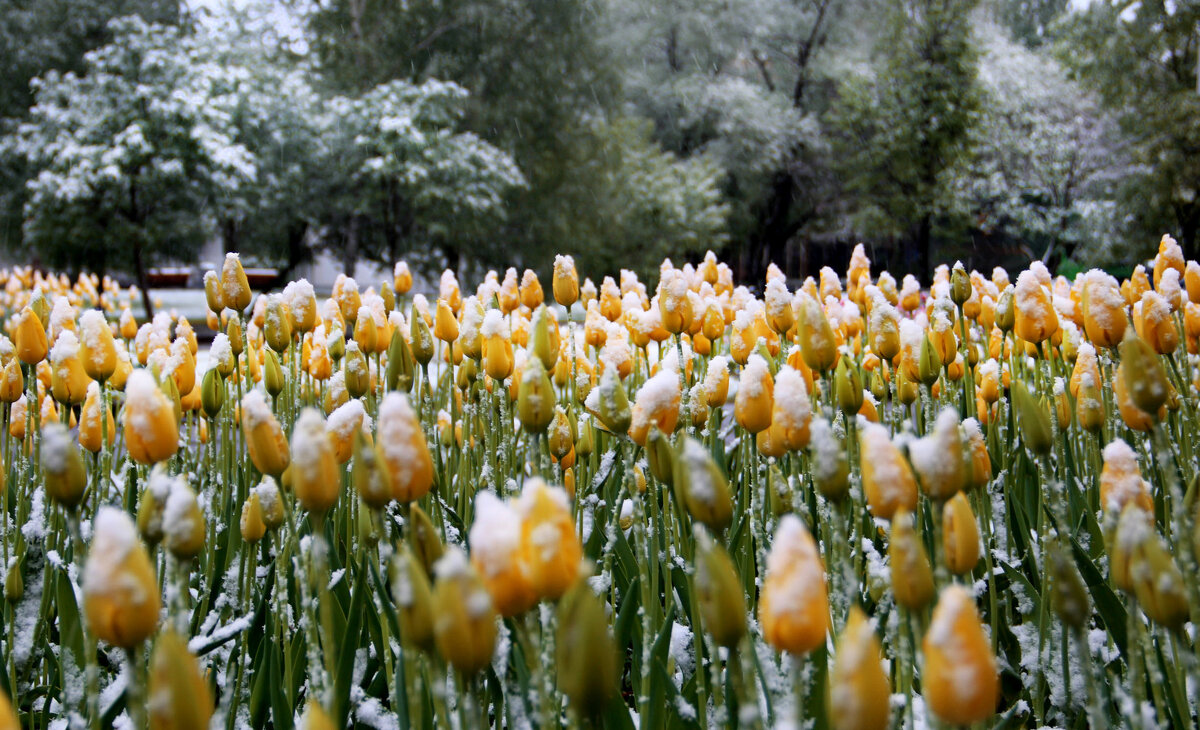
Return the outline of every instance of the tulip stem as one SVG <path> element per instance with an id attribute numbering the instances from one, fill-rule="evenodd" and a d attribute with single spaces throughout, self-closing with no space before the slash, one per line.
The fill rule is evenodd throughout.
<path id="1" fill-rule="evenodd" d="M 126 707 L 134 730 L 141 730 L 147 727 L 146 702 L 145 688 L 141 671 L 142 659 L 142 650 L 141 645 L 126 649 L 126 665 L 128 676 L 126 690 Z"/>

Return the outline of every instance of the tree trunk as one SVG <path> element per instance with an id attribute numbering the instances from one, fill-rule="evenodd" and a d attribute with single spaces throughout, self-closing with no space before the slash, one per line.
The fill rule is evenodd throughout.
<path id="1" fill-rule="evenodd" d="M 147 271 L 142 253 L 142 244 L 139 242 L 135 242 L 133 248 L 133 255 L 138 285 L 142 295 L 143 303 L 146 313 L 147 320 L 153 319 L 154 314 L 152 301 L 149 291 L 149 287 Z"/>
<path id="2" fill-rule="evenodd" d="M 350 218 L 348 227 L 345 246 L 341 253 L 341 261 L 343 270 L 348 277 L 353 277 L 358 257 L 359 241 L 359 229 L 360 221 L 359 216 L 355 215 Z"/>
<path id="3" fill-rule="evenodd" d="M 1179 229 L 1179 242 L 1186 260 L 1191 260 L 1197 258 L 1197 235 L 1200 230 L 1200 204 L 1192 204 L 1176 206 L 1176 216 Z"/>
<path id="4" fill-rule="evenodd" d="M 927 212 L 922 217 L 917 227 L 914 240 L 917 257 L 917 268 L 916 275 L 923 284 L 927 284 L 931 281 L 930 268 L 930 258 L 932 215 Z"/>

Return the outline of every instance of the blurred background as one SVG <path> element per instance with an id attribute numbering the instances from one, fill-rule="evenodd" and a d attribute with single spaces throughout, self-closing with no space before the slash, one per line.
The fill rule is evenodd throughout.
<path id="1" fill-rule="evenodd" d="M 1200 209 L 1200 2 L 1185 0 L 601 0 L 0 0 L 0 243 L 6 260 L 73 272 L 86 269 L 145 286 L 197 286 L 198 274 L 233 249 L 269 283 L 305 275 L 326 287 L 339 271 L 368 276 L 402 259 L 426 274 L 451 266 L 469 277 L 492 267 L 531 267 L 546 275 L 555 253 L 570 253 L 592 279 L 627 268 L 646 274 L 666 255 L 679 264 L 714 249 L 744 282 L 760 282 L 769 261 L 799 279 L 827 265 L 844 272 L 853 244 L 862 241 L 876 266 L 928 278 L 933 264 L 958 260 L 980 270 L 1041 259 L 1060 274 L 1100 265 L 1120 275 L 1154 250 L 1163 232 L 1177 236 L 1187 257 L 1196 257 Z"/>

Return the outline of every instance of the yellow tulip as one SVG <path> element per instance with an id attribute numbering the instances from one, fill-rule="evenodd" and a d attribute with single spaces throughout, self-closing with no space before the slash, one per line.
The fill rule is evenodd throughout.
<path id="1" fill-rule="evenodd" d="M 451 547 L 435 566 L 437 578 L 433 595 L 435 643 L 441 656 L 458 670 L 466 674 L 472 674 L 490 665 L 497 634 L 496 623 L 496 610 L 478 573 L 469 563 L 459 548 Z"/>
<path id="2" fill-rule="evenodd" d="M 882 700 L 890 696 L 891 690 L 887 674 L 883 671 L 881 646 L 870 622 L 860 608 L 853 605 L 843 629 L 836 642 L 834 661 L 829 677 L 829 700 L 828 717 L 830 725 L 835 730 L 886 730 L 889 726 L 891 711 L 890 703 Z"/>
<path id="3" fill-rule="evenodd" d="M 577 535 L 566 492 L 561 488 L 548 486 L 540 478 L 534 477 L 527 480 L 515 507 L 521 522 L 521 539 L 528 562 L 529 573 L 533 588 L 540 597 L 552 600 L 560 598 L 578 577 L 582 560 L 582 546 Z"/>
<path id="4" fill-rule="evenodd" d="M 152 464 L 168 459 L 176 453 L 179 443 L 178 423 L 172 402 L 160 388 L 148 371 L 138 369 L 129 376 L 125 389 L 126 404 L 123 414 L 124 438 L 131 457 L 139 463 Z"/>
<path id="5" fill-rule="evenodd" d="M 213 713 L 213 698 L 207 681 L 202 674 L 196 658 L 187 647 L 187 642 L 172 629 L 167 629 L 157 640 L 150 660 L 148 697 L 146 707 L 151 730 L 203 730 L 209 727 L 209 722 Z"/>
<path id="6" fill-rule="evenodd" d="M 85 371 L 90 378 L 102 382 L 108 381 L 117 368 L 117 352 L 112 330 L 103 312 L 91 309 L 80 317 L 80 357 Z"/>
<path id="7" fill-rule="evenodd" d="M 402 503 L 408 503 L 424 497 L 433 485 L 433 464 L 426 440 L 417 417 L 405 395 L 394 391 L 387 394 L 379 406 L 376 436 L 383 462 L 390 476 L 395 498 Z"/>
<path id="8" fill-rule="evenodd" d="M 990 641 L 983 629 L 973 599 L 962 585 L 953 584 L 942 590 L 929 628 L 923 640 L 924 668 L 922 679 L 924 697 L 930 710 L 944 722 L 964 726 L 987 719 L 994 714 L 999 697 L 999 676 Z"/>
<path id="9" fill-rule="evenodd" d="M 102 505 L 96 515 L 91 546 L 84 570 L 82 586 L 85 617 L 94 636 L 117 647 L 128 649 L 135 647 L 151 635 L 157 627 L 160 607 L 160 593 L 149 557 L 139 541 L 133 521 L 122 509 Z"/>
<path id="10" fill-rule="evenodd" d="M 952 574 L 959 575 L 966 574 L 973 570 L 980 557 L 980 538 L 978 524 L 964 492 L 959 492 L 943 504 L 943 547 L 947 566 Z"/>
<path id="11" fill-rule="evenodd" d="M 916 480 L 907 461 L 891 439 L 886 428 L 878 424 L 869 424 L 860 432 L 860 447 L 863 490 L 872 516 L 890 520 L 900 507 L 911 512 L 916 507 L 918 495 Z"/>
<path id="12" fill-rule="evenodd" d="M 829 630 L 829 603 L 823 562 L 811 534 L 796 516 L 788 514 L 781 519 L 768 555 L 758 614 L 765 640 L 778 651 L 786 651 L 795 655 L 803 655 L 824 644 Z"/>
<path id="13" fill-rule="evenodd" d="M 735 419 L 748 433 L 755 434 L 771 426 L 774 404 L 774 381 L 765 360 L 757 355 L 751 355 L 742 371 L 739 387 L 735 399 Z"/>
<path id="14" fill-rule="evenodd" d="M 27 306 L 22 310 L 18 316 L 13 338 L 17 357 L 23 363 L 30 365 L 40 362 L 45 358 L 48 352 L 48 343 L 44 325 L 33 309 Z"/>
<path id="15" fill-rule="evenodd" d="M 302 411 L 293 430 L 291 444 L 292 489 L 301 505 L 310 512 L 322 515 L 334 506 L 338 498 L 341 481 L 338 465 L 325 423 L 319 411 L 310 407 Z"/>
<path id="16" fill-rule="evenodd" d="M 240 405 L 241 417 L 241 425 L 250 458 L 255 467 L 263 474 L 278 478 L 288 466 L 290 459 L 288 444 L 278 421 L 267 403 L 263 391 L 254 388 L 244 396 Z"/>

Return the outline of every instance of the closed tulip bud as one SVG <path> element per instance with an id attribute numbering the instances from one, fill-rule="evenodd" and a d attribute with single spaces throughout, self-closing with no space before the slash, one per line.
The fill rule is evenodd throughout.
<path id="1" fill-rule="evenodd" d="M 933 614 L 931 625 L 923 640 L 924 670 L 922 675 L 923 693 L 930 710 L 944 722 L 964 726 L 987 719 L 994 714 L 999 696 L 999 676 L 990 640 L 984 631 L 973 600 L 967 590 L 960 585 L 954 584 L 943 589 Z"/>
<path id="2" fill-rule="evenodd" d="M 4 581 L 4 590 L 5 600 L 11 604 L 19 603 L 24 594 L 24 583 L 21 568 L 21 558 L 13 557 L 7 568 Z M 0 723 L 0 728 L 11 728 L 15 730 L 20 726 L 15 724 L 7 726 Z M 3 706 L 0 704 L 0 712 L 3 712 Z"/>
<path id="3" fill-rule="evenodd" d="M 336 725 L 327 713 L 315 699 L 310 699 L 307 704 L 304 712 L 300 719 L 299 730 L 336 730 Z"/>
<path id="4" fill-rule="evenodd" d="M 1081 382 L 1076 401 L 1076 416 L 1080 426 L 1090 433 L 1099 433 L 1105 422 L 1106 416 L 1103 395 L 1096 383 L 1090 375 L 1085 375 Z"/>
<path id="5" fill-rule="evenodd" d="M 971 284 L 970 279 L 966 271 L 961 262 L 956 262 L 952 270 L 950 280 L 950 297 L 954 304 L 960 307 L 971 297 Z"/>
<path id="6" fill-rule="evenodd" d="M 712 540 L 708 532 L 697 524 L 694 528 L 697 544 L 695 563 L 695 583 L 702 619 L 702 624 L 717 645 L 731 649 L 737 646 L 747 630 L 747 611 L 743 586 L 733 562 L 724 547 Z"/>
<path id="7" fill-rule="evenodd" d="M 958 575 L 966 574 L 973 570 L 979 559 L 980 553 L 980 542 L 978 525 L 965 494 L 960 491 L 943 505 L 943 545 L 946 564 L 951 573 Z"/>
<path id="8" fill-rule="evenodd" d="M 203 730 L 208 727 L 213 711 L 213 700 L 208 683 L 201 672 L 195 656 L 188 649 L 187 642 L 172 629 L 167 629 L 156 641 L 149 668 L 149 687 L 146 709 L 151 730 Z"/>
<path id="9" fill-rule="evenodd" d="M 617 646 L 610 631 L 605 605 L 595 594 L 587 581 L 579 580 L 561 601 L 558 613 L 558 629 L 556 640 L 557 681 L 572 707 L 584 716 L 591 717 L 599 714 L 605 705 L 618 691 L 621 671 Z"/>
<path id="10" fill-rule="evenodd" d="M 485 373 L 494 380 L 502 382 L 513 372 L 513 352 L 510 328 L 503 314 L 499 310 L 491 309 L 485 315 L 479 331 L 483 340 L 483 350 Z"/>
<path id="11" fill-rule="evenodd" d="M 918 496 L 917 483 L 907 460 L 892 441 L 886 428 L 878 424 L 870 423 L 860 432 L 860 455 L 863 488 L 872 516 L 890 520 L 899 508 L 911 511 L 916 508 Z"/>
<path id="12" fill-rule="evenodd" d="M 911 443 L 909 449 L 909 457 L 924 490 L 931 499 L 942 501 L 948 499 L 966 487 L 969 475 L 964 461 L 965 447 L 959 427 L 958 414 L 953 408 L 947 408 L 940 413 L 930 434 Z"/>
<path id="13" fill-rule="evenodd" d="M 1100 505 L 1105 510 L 1119 515 L 1128 503 L 1135 503 L 1145 511 L 1152 513 L 1154 509 L 1154 504 L 1138 465 L 1135 453 L 1122 439 L 1115 439 L 1103 449 L 1103 467 L 1100 478 Z"/>
<path id="14" fill-rule="evenodd" d="M 768 428 L 771 424 L 774 402 L 774 380 L 768 368 L 766 360 L 757 355 L 750 355 L 741 375 L 740 383 L 735 400 L 735 419 L 748 433 L 755 434 Z"/>
<path id="15" fill-rule="evenodd" d="M 578 300 L 580 288 L 578 276 L 573 258 L 568 255 L 556 255 L 554 265 L 552 283 L 552 290 L 555 300 L 561 305 L 569 309 Z"/>
<path id="16" fill-rule="evenodd" d="M 424 568 L 402 542 L 393 557 L 390 569 L 391 594 L 396 606 L 402 640 L 427 653 L 434 649 L 433 593 L 428 574 Z"/>
<path id="17" fill-rule="evenodd" d="M 357 342 L 352 341 L 348 346 L 343 364 L 344 382 L 347 392 L 351 398 L 360 398 L 370 390 L 370 371 L 367 359 Z"/>
<path id="18" fill-rule="evenodd" d="M 126 401 L 123 421 L 125 443 L 131 457 L 141 464 L 152 464 L 171 458 L 178 449 L 178 422 L 172 401 L 159 387 L 150 373 L 144 370 L 137 370 L 130 375 L 125 388 Z"/>
<path id="19" fill-rule="evenodd" d="M 262 511 L 262 517 L 264 524 L 268 530 L 274 530 L 283 524 L 284 518 L 283 502 L 276 482 L 271 476 L 264 476 L 258 485 L 251 490 L 258 496 Z"/>
<path id="20" fill-rule="evenodd" d="M 207 418 L 212 419 L 219 414 L 223 406 L 225 398 L 225 389 L 219 373 L 215 367 L 206 371 L 201 383 L 201 408 Z"/>
<path id="21" fill-rule="evenodd" d="M 50 304 L 42 290 L 39 287 L 34 293 L 30 301 L 29 306 L 33 311 L 44 329 L 48 326 L 49 317 L 51 310 Z"/>
<path id="22" fill-rule="evenodd" d="M 27 400 L 26 396 L 23 395 L 12 404 L 9 425 L 9 434 L 15 438 L 23 441 L 26 434 Z"/>
<path id="23" fill-rule="evenodd" d="M 502 616 L 509 617 L 523 613 L 535 604 L 539 598 L 531 573 L 530 544 L 522 539 L 522 526 L 520 516 L 511 504 L 502 501 L 491 492 L 481 491 L 476 497 L 474 522 L 470 530 L 471 562 L 478 572 L 495 608 Z"/>
<path id="24" fill-rule="evenodd" d="M 931 386 L 938 380 L 942 367 L 941 359 L 936 349 L 926 333 L 922 337 L 918 362 L 917 375 L 920 383 L 927 386 Z"/>
<path id="25" fill-rule="evenodd" d="M 91 310 L 80 316 L 80 325 L 81 335 L 79 355 L 85 372 L 92 379 L 103 382 L 109 379 L 117 368 L 116 347 L 112 331 L 103 313 L 98 310 Z"/>
<path id="26" fill-rule="evenodd" d="M 576 532 L 566 492 L 561 487 L 551 487 L 539 478 L 533 477 L 526 481 L 521 494 L 514 507 L 520 518 L 521 539 L 528 562 L 528 570 L 534 591 L 543 599 L 558 600 L 577 579 L 582 561 L 582 546 Z"/>
<path id="27" fill-rule="evenodd" d="M 21 312 L 18 317 L 13 338 L 17 357 L 22 363 L 33 365 L 43 360 L 48 352 L 48 344 L 44 325 L 31 307 L 27 306 Z"/>
<path id="28" fill-rule="evenodd" d="M 386 384 L 388 390 L 400 390 L 406 392 L 410 391 L 413 382 L 414 370 L 414 363 L 410 349 L 406 340 L 401 332 L 397 330 L 392 333 L 387 356 Z"/>
<path id="29" fill-rule="evenodd" d="M 84 571 L 82 589 L 84 600 L 84 613 L 92 634 L 99 639 L 120 648 L 131 649 L 153 634 L 157 627 L 160 608 L 160 592 L 149 557 L 139 541 L 133 522 L 122 509 L 101 505 L 95 518 L 92 541 Z"/>
<path id="30" fill-rule="evenodd" d="M 107 442 L 110 447 L 115 441 L 116 426 L 111 411 L 102 406 L 98 382 L 92 382 L 88 388 L 88 395 L 80 411 L 79 430 L 79 444 L 92 453 L 98 453 L 103 446 L 105 429 L 107 434 Z M 107 424 L 102 423 L 101 418 L 106 418 Z"/>
<path id="31" fill-rule="evenodd" d="M 433 335 L 438 339 L 448 343 L 457 339 L 459 335 L 459 324 L 453 313 L 447 300 L 440 297 L 437 301 Z"/>
<path id="32" fill-rule="evenodd" d="M 841 438 L 835 435 L 828 421 L 823 418 L 817 418 L 812 421 L 810 446 L 811 456 L 811 471 L 814 484 L 819 492 L 832 502 L 841 502 L 849 493 L 849 466 L 845 447 Z"/>
<path id="33" fill-rule="evenodd" d="M 24 388 L 24 379 L 19 360 L 15 358 L 8 361 L 0 375 L 0 402 L 9 403 L 15 403 L 22 395 Z"/>
<path id="34" fill-rule="evenodd" d="M 1138 603 L 1148 617 L 1171 630 L 1179 630 L 1189 620 L 1189 607 L 1182 574 L 1174 559 L 1157 533 L 1151 528 L 1144 533 L 1139 543 L 1133 548 L 1129 566 L 1129 574 Z"/>
<path id="35" fill-rule="evenodd" d="M 574 447 L 574 427 L 565 410 L 555 406 L 553 422 L 548 434 L 548 441 L 550 452 L 555 459 L 560 460 L 567 456 Z"/>
<path id="36" fill-rule="evenodd" d="M 268 394 L 275 398 L 283 391 L 285 384 L 285 377 L 282 368 L 274 351 L 267 349 L 264 353 L 263 376 L 263 384 Z"/>
<path id="37" fill-rule="evenodd" d="M 343 332 L 340 328 L 334 327 L 330 332 L 329 336 L 326 343 L 326 348 L 330 358 L 335 363 L 340 362 L 344 356 L 346 351 L 346 343 Z"/>
<path id="38" fill-rule="evenodd" d="M 70 510 L 74 510 L 82 499 L 87 483 L 86 469 L 81 453 L 66 426 L 56 422 L 44 424 L 40 442 L 40 461 L 45 482 L 46 493 L 55 502 Z"/>
<path id="39" fill-rule="evenodd" d="M 394 268 L 393 286 L 396 293 L 402 296 L 406 294 L 412 287 L 413 283 L 413 277 L 406 262 L 397 262 Z"/>
<path id="40" fill-rule="evenodd" d="M 328 434 L 325 422 L 318 410 L 306 407 L 301 413 L 293 430 L 291 443 L 292 461 L 292 489 L 303 508 L 313 513 L 322 515 L 335 505 L 339 494 L 340 480 L 339 469 Z"/>
<path id="41" fill-rule="evenodd" d="M 1014 314 L 1014 330 L 1016 335 L 1027 342 L 1038 344 L 1049 338 L 1057 332 L 1059 327 L 1058 315 L 1053 306 L 1050 295 L 1030 269 L 1019 274 L 1013 294 Z"/>
<path id="42" fill-rule="evenodd" d="M 290 454 L 287 441 L 278 422 L 267 403 L 262 390 L 252 390 L 243 397 L 241 404 L 241 426 L 252 463 L 261 473 L 278 478 L 287 467 L 290 461 Z"/>
<path id="43" fill-rule="evenodd" d="M 203 549 L 206 523 L 194 493 L 181 476 L 171 476 L 167 474 L 163 465 L 159 464 L 152 471 L 144 498 L 149 498 L 153 511 L 149 517 L 144 532 L 153 535 L 159 530 L 167 548 L 178 560 L 185 561 L 196 556 Z"/>
<path id="44" fill-rule="evenodd" d="M 1002 333 L 1007 333 L 1013 330 L 1015 323 L 1015 297 L 1013 288 L 1007 286 L 1001 292 L 995 308 L 995 325 Z"/>
<path id="45" fill-rule="evenodd" d="M 410 327 L 410 348 L 414 361 L 422 366 L 426 366 L 434 356 L 434 339 L 429 327 L 414 301 L 410 311 L 409 323 Z"/>
<path id="46" fill-rule="evenodd" d="M 266 527 L 263 517 L 263 511 L 260 498 L 257 492 L 251 491 L 250 495 L 243 504 L 239 524 L 242 539 L 249 544 L 257 543 L 265 535 Z"/>
<path id="47" fill-rule="evenodd" d="M 1131 335 L 1125 338 L 1120 345 L 1121 365 L 1125 389 L 1134 405 L 1141 410 L 1149 414 L 1156 414 L 1168 398 L 1168 383 L 1162 363 L 1152 349 L 1139 337 Z"/>
<path id="48" fill-rule="evenodd" d="M 881 646 L 870 622 L 860 608 L 852 606 L 843 630 L 836 641 L 833 667 L 829 676 L 829 696 L 828 719 L 833 730 L 885 730 L 889 727 L 891 708 L 889 703 L 879 701 L 892 693 L 888 677 L 883 668 Z"/>
<path id="49" fill-rule="evenodd" d="M 385 468 L 388 470 L 396 499 L 404 504 L 424 497 L 433 485 L 433 464 L 426 440 L 417 417 L 408 400 L 403 394 L 393 392 L 386 395 L 379 407 L 376 436 Z"/>
<path id="50" fill-rule="evenodd" d="M 237 253 L 227 253 L 222 268 L 220 281 L 221 303 L 224 307 L 241 313 L 250 305 L 252 294 L 248 280 Z"/>
<path id="51" fill-rule="evenodd" d="M 718 533 L 728 527 L 732 521 L 733 502 L 727 478 L 704 445 L 690 436 L 684 436 L 672 469 L 675 492 L 683 499 L 684 505 L 692 518 Z"/>
<path id="52" fill-rule="evenodd" d="M 668 486 L 673 486 L 674 482 L 673 476 L 675 453 L 668 437 L 655 427 L 651 427 L 647 438 L 646 453 L 650 472 L 657 481 Z"/>
<path id="53" fill-rule="evenodd" d="M 852 417 L 861 409 L 863 402 L 863 386 L 861 374 L 858 367 L 849 362 L 849 357 L 844 357 L 839 360 L 836 370 L 834 380 L 839 408 L 848 416 Z"/>
<path id="54" fill-rule="evenodd" d="M 496 623 L 496 610 L 479 574 L 469 563 L 459 547 L 451 547 L 435 566 L 436 579 L 433 600 L 434 635 L 439 654 L 456 669 L 470 675 L 490 665 L 497 634 Z"/>
<path id="55" fill-rule="evenodd" d="M 795 304 L 798 341 L 804 361 L 810 369 L 819 373 L 823 373 L 833 366 L 837 356 L 835 338 L 825 312 L 819 302 L 806 293 L 799 293 Z"/>
<path id="56" fill-rule="evenodd" d="M 1088 589 L 1074 561 L 1062 544 L 1056 540 L 1050 544 L 1048 551 L 1051 605 L 1057 616 L 1068 626 L 1076 631 L 1085 628 L 1091 616 L 1091 604 Z"/>
<path id="57" fill-rule="evenodd" d="M 829 627 L 829 605 L 824 567 L 814 539 L 798 517 L 788 514 L 781 519 L 768 555 L 765 575 L 759 601 L 758 614 L 765 641 L 778 651 L 786 651 L 798 656 L 806 654 L 825 643 Z"/>
<path id="58" fill-rule="evenodd" d="M 967 488 L 981 488 L 989 484 L 992 478 L 992 469 L 990 457 L 985 440 L 981 431 L 979 421 L 974 418 L 968 418 L 963 421 L 962 425 L 966 438 L 968 481 Z"/>
<path id="59" fill-rule="evenodd" d="M 553 386 L 540 360 L 536 357 L 531 357 L 525 363 L 520 376 L 517 401 L 517 415 L 523 427 L 531 433 L 538 434 L 545 432 L 554 416 L 554 395 Z"/>
<path id="60" fill-rule="evenodd" d="M 353 430 L 353 453 L 354 459 L 351 477 L 356 490 L 365 504 L 372 509 L 383 509 L 393 498 L 393 490 L 389 473 L 383 466 L 383 461 L 376 445 L 370 442 L 361 427 Z"/>
<path id="61" fill-rule="evenodd" d="M 86 396 L 87 387 L 89 380 L 79 356 L 79 343 L 74 333 L 70 330 L 64 330 L 59 335 L 50 353 L 51 373 L 51 391 L 55 400 L 65 405 L 74 405 L 82 402 Z"/>
<path id="62" fill-rule="evenodd" d="M 274 295 L 267 298 L 264 319 L 263 331 L 267 345 L 276 353 L 284 353 L 292 342 L 292 322 L 288 306 L 280 296 Z"/>
<path id="63" fill-rule="evenodd" d="M 1034 453 L 1042 455 L 1048 454 L 1052 448 L 1053 440 L 1049 414 L 1045 406 L 1034 399 L 1023 381 L 1013 380 L 1010 388 L 1013 406 L 1024 444 Z"/>
<path id="64" fill-rule="evenodd" d="M 230 350 L 235 357 L 240 356 L 244 349 L 245 342 L 243 336 L 243 330 L 239 318 L 235 315 L 229 317 L 225 332 L 228 342 Z"/>
<path id="65" fill-rule="evenodd" d="M 203 279 L 207 306 L 210 311 L 219 312 L 225 308 L 221 291 L 220 280 L 219 274 L 214 271 L 210 270 L 205 272 Z M 124 322 L 122 322 L 123 337 L 130 339 L 133 335 L 124 336 Z"/>
<path id="66" fill-rule="evenodd" d="M 893 594 L 897 604 L 913 611 L 920 611 L 933 599 L 935 590 L 930 562 L 923 542 L 915 530 L 912 514 L 906 509 L 901 509 L 893 516 L 888 548 Z"/>

